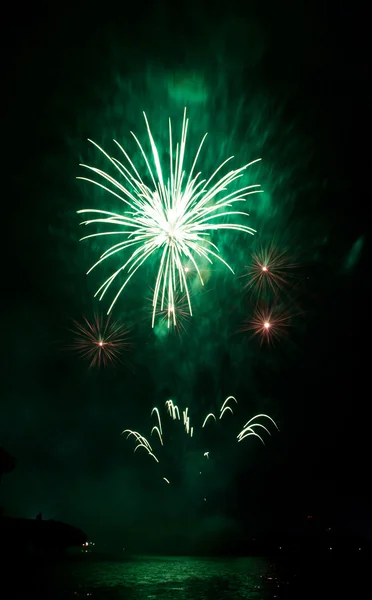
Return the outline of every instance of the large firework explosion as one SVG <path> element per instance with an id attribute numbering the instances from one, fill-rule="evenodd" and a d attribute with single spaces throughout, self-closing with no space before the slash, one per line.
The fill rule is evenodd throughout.
<path id="1" fill-rule="evenodd" d="M 118 142 L 114 141 L 126 160 L 128 166 L 107 154 L 97 143 L 92 142 L 110 162 L 120 175 L 120 181 L 99 168 L 81 165 L 108 183 L 111 187 L 87 177 L 78 177 L 98 186 L 124 203 L 123 212 L 114 212 L 98 209 L 82 209 L 78 213 L 90 213 L 99 217 L 82 222 L 85 226 L 93 223 L 114 226 L 112 230 L 96 232 L 81 239 L 93 238 L 99 236 L 124 236 L 124 241 L 120 241 L 109 247 L 89 270 L 88 273 L 107 259 L 130 248 L 131 254 L 121 265 L 99 288 L 96 293 L 101 300 L 111 285 L 122 271 L 126 272 L 126 278 L 116 294 L 108 310 L 108 314 L 123 290 L 135 273 L 151 256 L 156 255 L 157 273 L 153 298 L 152 327 L 160 300 L 160 311 L 168 310 L 168 319 L 175 321 L 175 312 L 170 316 L 177 291 L 186 293 L 190 315 L 192 310 L 186 265 L 190 262 L 195 269 L 202 285 L 204 284 L 200 266 L 201 258 L 211 263 L 215 258 L 233 272 L 232 268 L 219 253 L 219 249 L 210 238 L 211 232 L 218 230 L 232 230 L 252 234 L 256 231 L 247 225 L 239 223 L 236 217 L 247 217 L 248 213 L 231 209 L 236 202 L 244 202 L 247 196 L 260 192 L 259 184 L 247 185 L 234 190 L 232 184 L 242 177 L 247 168 L 261 159 L 255 160 L 218 178 L 219 172 L 233 157 L 224 160 L 207 179 L 201 179 L 201 172 L 195 172 L 206 134 L 203 138 L 198 148 L 188 174 L 185 167 L 186 147 L 188 124 L 185 108 L 180 141 L 174 146 L 171 122 L 169 118 L 169 168 L 162 164 L 147 118 L 144 114 L 151 150 L 153 167 L 138 138 L 132 134 L 140 150 L 150 178 L 148 186 L 128 154 Z M 234 217 L 230 223 L 226 218 Z M 167 178 L 164 170 L 169 169 Z"/>

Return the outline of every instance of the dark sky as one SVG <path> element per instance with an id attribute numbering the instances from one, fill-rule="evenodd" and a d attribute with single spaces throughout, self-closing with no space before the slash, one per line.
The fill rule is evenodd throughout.
<path id="1" fill-rule="evenodd" d="M 3 345 L 0 443 L 17 458 L 17 469 L 2 481 L 1 502 L 8 514 L 33 517 L 38 513 L 81 526 L 93 538 L 134 544 L 134 538 L 166 539 L 165 531 L 210 535 L 210 531 L 274 523 L 286 527 L 312 512 L 371 533 L 370 461 L 369 342 L 367 267 L 367 69 L 363 16 L 354 8 L 322 3 L 247 3 L 246 8 L 189 1 L 170 8 L 164 3 L 108 13 L 86 9 L 23 12 L 21 24 L 15 11 L 3 25 L 3 223 L 5 253 L 1 283 Z M 196 313 L 180 337 L 151 330 L 148 302 L 153 284 L 150 270 L 142 271 L 115 308 L 115 318 L 130 328 L 132 345 L 124 366 L 103 370 L 91 369 L 68 348 L 72 344 L 71 319 L 91 318 L 98 309 L 93 293 L 103 280 L 85 275 L 100 248 L 79 243 L 79 219 L 75 212 L 92 202 L 101 207 L 103 195 L 76 180 L 80 162 L 98 161 L 87 141 L 88 136 L 109 148 L 113 138 L 126 143 L 131 129 L 144 136 L 143 109 L 160 137 L 170 115 L 178 122 L 186 104 L 197 140 L 208 129 L 210 138 L 204 165 L 206 170 L 233 153 L 241 164 L 262 155 L 265 165 L 254 173 L 267 193 L 250 207 L 251 224 L 258 232 L 258 243 L 285 246 L 297 264 L 288 335 L 272 348 L 263 347 L 248 334 L 236 333 L 252 310 L 252 301 L 243 293 L 241 280 L 216 268 L 195 301 Z M 150 433 L 150 409 L 171 397 L 199 423 L 209 410 L 216 410 L 230 393 L 240 400 L 235 420 L 208 441 L 217 456 L 203 484 L 195 480 L 202 441 L 192 450 L 170 435 L 167 458 L 178 485 L 165 486 L 148 457 L 132 454 L 133 445 L 119 434 L 127 427 Z M 249 440 L 237 447 L 234 440 L 241 424 L 258 412 L 269 412 L 281 427 L 264 448 Z M 236 235 L 219 239 L 224 253 L 240 275 L 255 246 Z"/>

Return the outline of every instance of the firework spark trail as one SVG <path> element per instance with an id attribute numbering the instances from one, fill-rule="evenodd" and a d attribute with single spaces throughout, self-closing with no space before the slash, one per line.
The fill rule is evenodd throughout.
<path id="1" fill-rule="evenodd" d="M 186 433 L 190 435 L 190 437 L 193 437 L 193 432 L 194 428 L 191 426 L 190 425 L 190 418 L 188 415 L 188 406 L 183 412 L 183 419 Z"/>
<path id="2" fill-rule="evenodd" d="M 232 409 L 229 405 L 228 407 L 227 404 L 230 400 L 234 400 L 236 404 L 238 403 L 235 397 L 233 396 L 228 396 L 221 407 L 219 419 L 222 419 L 223 415 L 226 411 L 230 411 L 232 415 L 234 414 Z"/>
<path id="3" fill-rule="evenodd" d="M 216 422 L 216 418 L 214 414 L 213 413 L 209 413 L 205 418 L 203 424 L 202 423 L 202 428 L 204 428 L 207 422 L 210 417 L 213 417 Z"/>
<path id="4" fill-rule="evenodd" d="M 228 396 L 223 403 L 220 409 L 220 414 L 219 419 L 221 420 L 223 414 L 227 411 L 231 412 L 231 414 L 234 414 L 233 411 L 230 406 L 227 406 L 227 404 L 230 400 L 234 400 L 236 404 L 238 403 L 235 397 L 233 396 Z M 209 418 L 213 417 L 214 420 L 217 421 L 216 417 L 213 413 L 209 413 L 205 418 L 202 425 L 202 428 L 204 428 Z"/>
<path id="5" fill-rule="evenodd" d="M 154 407 L 151 412 L 151 417 L 155 411 L 158 421 L 158 426 L 155 425 L 152 429 L 150 434 L 151 436 L 153 432 L 156 432 L 158 434 L 161 445 L 163 445 L 163 441 L 162 437 L 163 433 L 162 428 L 160 415 L 159 410 L 155 407 Z"/>
<path id="6" fill-rule="evenodd" d="M 161 445 L 163 445 L 162 435 L 158 427 L 156 426 L 154 426 L 151 430 L 150 436 L 151 434 L 152 436 L 153 432 L 156 432 L 158 435 Z"/>
<path id="7" fill-rule="evenodd" d="M 132 430 L 127 429 L 122 432 L 123 433 L 128 433 L 127 439 L 132 435 L 137 439 L 135 440 L 141 443 L 147 450 L 152 451 L 152 448 L 150 444 L 146 438 L 137 432 Z"/>
<path id="8" fill-rule="evenodd" d="M 262 437 L 256 432 L 254 430 L 255 427 L 259 427 L 263 429 L 271 436 L 270 432 L 265 426 L 260 423 L 254 423 L 255 419 L 264 418 L 269 419 L 274 425 L 279 432 L 279 428 L 273 419 L 269 416 L 265 414 L 258 414 L 251 418 L 244 426 L 241 432 L 237 435 L 238 442 L 240 442 L 247 437 L 252 436 L 258 437 L 265 447 L 265 443 Z"/>
<path id="9" fill-rule="evenodd" d="M 177 417 L 177 419 L 180 420 L 180 415 L 179 411 L 178 406 L 174 404 L 172 400 L 168 400 L 165 404 L 167 408 L 170 415 L 171 415 L 174 421 Z"/>
<path id="10" fill-rule="evenodd" d="M 183 420 L 185 427 L 186 432 L 188 433 L 190 425 L 190 417 L 189 419 L 187 412 L 188 414 L 188 408 L 185 408 L 187 409 L 183 411 Z"/>
<path id="11" fill-rule="evenodd" d="M 188 175 L 184 169 L 188 123 L 185 109 L 182 125 L 181 138 L 174 151 L 171 121 L 169 118 L 169 176 L 166 184 L 158 151 L 145 114 L 144 115 L 155 171 L 151 168 L 149 159 L 135 134 L 131 132 L 140 150 L 152 183 L 150 188 L 145 184 L 132 160 L 120 144 L 114 140 L 130 166 L 124 166 L 119 160 L 111 157 L 93 141 L 89 140 L 111 163 L 123 179 L 123 184 L 103 170 L 87 165 L 81 165 L 110 184 L 114 189 L 87 177 L 77 177 L 98 186 L 123 202 L 127 210 L 121 213 L 116 213 L 98 209 L 82 209 L 77 214 L 88 213 L 99 216 L 81 223 L 87 225 L 94 223 L 118 226 L 122 229 L 91 234 L 81 239 L 86 239 L 99 236 L 124 235 L 126 239 L 109 247 L 89 270 L 88 273 L 108 258 L 123 250 L 130 248 L 133 254 L 100 286 L 95 295 L 101 300 L 122 270 L 126 272 L 126 278 L 116 294 L 108 310 L 108 315 L 121 293 L 135 273 L 154 253 L 158 253 L 158 269 L 153 298 L 152 328 L 153 327 L 159 299 L 161 308 L 174 306 L 177 289 L 186 294 L 190 316 L 192 311 L 189 289 L 183 261 L 191 262 L 203 286 L 204 284 L 200 269 L 200 259 L 206 259 L 211 265 L 216 258 L 232 272 L 232 268 L 219 254 L 219 249 L 209 238 L 211 232 L 218 230 L 233 230 L 253 235 L 256 230 L 236 222 L 224 223 L 225 217 L 250 216 L 246 212 L 230 210 L 235 202 L 244 202 L 248 195 L 261 192 L 259 184 L 244 186 L 232 192 L 228 191 L 233 183 L 242 177 L 247 168 L 262 159 L 257 159 L 216 179 L 216 175 L 233 157 L 229 158 L 219 165 L 208 179 L 200 179 L 201 172 L 195 173 L 195 169 L 206 135 L 202 139 Z"/>
<path id="12" fill-rule="evenodd" d="M 151 457 L 153 457 L 156 462 L 159 463 L 158 459 L 152 451 L 152 448 L 147 439 L 143 436 L 137 432 L 132 430 L 127 429 L 122 432 L 123 434 L 128 433 L 127 439 L 132 435 L 134 436 L 139 443 L 138 444 L 134 450 L 134 454 L 139 448 L 143 447 L 148 453 Z"/>
<path id="13" fill-rule="evenodd" d="M 237 405 L 238 403 L 237 399 L 233 396 L 228 396 L 225 400 L 221 407 L 220 412 L 224 412 L 223 411 L 226 405 L 230 400 L 234 400 Z"/>
<path id="14" fill-rule="evenodd" d="M 219 418 L 220 419 L 222 419 L 223 414 L 227 411 L 230 411 L 232 415 L 233 414 L 234 414 L 232 409 L 230 408 L 232 407 L 226 406 L 221 412 Z"/>
<path id="15" fill-rule="evenodd" d="M 160 415 L 159 411 L 157 407 L 154 407 L 151 412 L 151 417 L 155 411 L 157 416 L 158 422 L 160 433 L 162 433 L 162 428 Z"/>

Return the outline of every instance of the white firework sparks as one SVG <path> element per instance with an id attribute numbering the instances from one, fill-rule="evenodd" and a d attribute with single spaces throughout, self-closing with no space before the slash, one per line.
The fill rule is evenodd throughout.
<path id="1" fill-rule="evenodd" d="M 253 422 L 260 418 L 265 418 L 269 420 L 275 427 L 279 431 L 278 427 L 274 420 L 269 416 L 265 414 L 258 414 L 253 417 L 246 423 L 241 431 L 237 436 L 238 442 L 240 442 L 247 437 L 252 436 L 259 438 L 261 442 L 265 445 L 265 443 L 263 439 L 255 430 L 257 427 L 265 430 L 268 435 L 271 436 L 271 434 L 267 427 L 258 422 Z"/>
<path id="2" fill-rule="evenodd" d="M 161 417 L 161 411 L 155 406 L 151 412 L 151 416 L 156 415 L 158 425 L 152 426 L 150 436 L 155 432 L 157 435 L 154 440 L 157 446 L 157 450 L 152 448 L 147 438 L 138 432 L 130 429 L 125 429 L 122 433 L 127 435 L 128 440 L 132 435 L 136 442 L 134 453 L 143 448 L 152 459 L 158 464 L 162 463 L 161 469 L 163 469 L 164 464 L 163 460 L 159 460 L 158 452 L 164 453 L 164 446 L 170 446 L 164 443 L 163 434 L 163 429 Z M 262 435 L 264 431 L 270 436 L 272 435 L 269 429 L 258 420 L 266 419 L 279 431 L 278 427 L 274 420 L 268 415 L 261 413 L 256 415 L 247 421 L 243 428 L 237 436 L 237 441 L 240 442 L 248 437 L 257 437 L 265 447 L 264 438 L 256 431 L 257 427 Z M 194 428 L 190 423 L 189 410 L 187 406 L 182 412 L 182 420 L 178 406 L 174 404 L 173 400 L 169 399 L 165 403 L 166 410 L 170 418 L 174 421 L 183 421 L 182 425 L 187 436 L 193 439 Z M 217 425 L 227 408 L 233 414 L 232 408 L 227 405 L 231 401 L 238 402 L 234 396 L 228 396 L 223 403 L 220 409 L 220 416 L 218 420 L 213 413 L 209 413 L 205 418 L 201 427 L 202 430 L 211 417 Z M 210 459 L 210 451 L 206 449 L 203 453 L 203 458 Z M 161 477 L 168 485 L 170 481 L 166 476 Z"/>
<path id="3" fill-rule="evenodd" d="M 110 193 L 124 203 L 124 211 L 118 213 L 95 209 L 83 209 L 77 213 L 91 213 L 98 216 L 82 223 L 86 226 L 93 223 L 117 226 L 114 230 L 95 233 L 81 239 L 99 236 L 125 236 L 125 240 L 110 246 L 90 269 L 88 273 L 105 260 L 119 252 L 131 249 L 130 257 L 100 286 L 95 295 L 101 300 L 111 285 L 123 270 L 127 276 L 109 306 L 108 315 L 121 293 L 135 273 L 155 253 L 158 267 L 153 297 L 152 327 L 155 320 L 156 310 L 160 301 L 161 308 L 175 306 L 175 296 L 178 290 L 186 294 L 189 311 L 192 316 L 192 308 L 185 264 L 192 264 L 202 285 L 204 285 L 200 264 L 202 258 L 210 263 L 217 259 L 233 272 L 232 268 L 219 254 L 219 248 L 210 240 L 210 233 L 215 230 L 234 230 L 254 235 L 255 230 L 248 226 L 234 222 L 226 222 L 226 217 L 249 216 L 246 212 L 229 210 L 235 202 L 244 202 L 248 195 L 261 192 L 259 183 L 228 192 L 231 184 L 241 177 L 249 166 L 262 159 L 257 159 L 235 170 L 230 171 L 218 180 L 217 174 L 233 157 L 226 159 L 212 174 L 208 179 L 200 179 L 201 172 L 195 173 L 198 158 L 207 134 L 203 138 L 195 155 L 190 172 L 186 173 L 184 168 L 188 123 L 185 108 L 180 141 L 174 148 L 171 121 L 169 119 L 169 172 L 166 180 L 157 148 L 144 112 L 144 116 L 151 148 L 152 158 L 155 169 L 150 166 L 150 161 L 136 135 L 131 132 L 141 152 L 152 183 L 150 187 L 146 185 L 130 157 L 119 143 L 114 140 L 127 162 L 127 166 L 109 155 L 93 141 L 88 140 L 100 150 L 117 170 L 120 176 L 121 182 L 100 169 L 86 165 L 81 165 L 110 184 L 112 188 L 87 177 L 77 177 L 92 183 Z"/>

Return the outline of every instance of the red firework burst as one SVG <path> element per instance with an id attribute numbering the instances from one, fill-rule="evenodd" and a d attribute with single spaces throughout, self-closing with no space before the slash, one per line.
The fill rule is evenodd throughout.
<path id="1" fill-rule="evenodd" d="M 261 346 L 265 342 L 270 345 L 276 340 L 278 341 L 287 334 L 287 328 L 290 324 L 290 314 L 280 307 L 274 304 L 270 307 L 257 306 L 254 311 L 252 318 L 246 321 L 241 331 L 253 331 L 253 336 L 258 335 L 260 339 Z"/>
<path id="2" fill-rule="evenodd" d="M 252 254 L 252 263 L 246 269 L 244 277 L 249 279 L 244 287 L 253 289 L 257 294 L 270 290 L 275 293 L 289 286 L 289 279 L 294 276 L 290 271 L 297 266 L 292 263 L 288 255 L 287 251 L 279 251 L 272 242 L 269 246 L 263 247 L 257 252 Z"/>
<path id="3" fill-rule="evenodd" d="M 83 358 L 90 361 L 90 367 L 106 367 L 110 363 L 122 362 L 121 355 L 130 345 L 128 338 L 128 330 L 123 325 L 111 320 L 110 315 L 106 318 L 96 315 L 91 323 L 85 316 L 84 319 L 85 325 L 73 320 L 75 337 L 73 347 L 80 355 Z"/>

